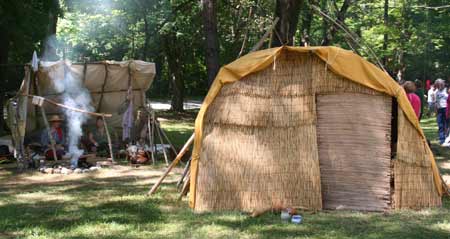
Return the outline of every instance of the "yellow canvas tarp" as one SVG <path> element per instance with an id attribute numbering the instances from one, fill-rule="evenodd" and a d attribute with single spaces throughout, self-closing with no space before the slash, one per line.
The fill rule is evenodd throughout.
<path id="1" fill-rule="evenodd" d="M 421 138 L 429 153 L 434 176 L 434 181 L 437 190 L 441 196 L 443 192 L 442 183 L 438 169 L 432 152 L 428 145 L 424 134 L 420 126 L 417 118 L 403 88 L 386 73 L 371 63 L 350 51 L 335 47 L 293 47 L 283 46 L 281 47 L 268 49 L 248 54 L 221 68 L 206 97 L 195 121 L 195 139 L 192 158 L 191 168 L 190 193 L 189 204 L 191 208 L 195 208 L 196 184 L 199 158 L 202 144 L 203 121 L 205 113 L 210 105 L 218 94 L 224 84 L 231 83 L 240 80 L 248 75 L 264 69 L 273 63 L 276 68 L 276 58 L 287 51 L 302 53 L 313 53 L 326 63 L 328 69 L 337 74 L 347 79 L 396 98 L 399 106 L 403 111 L 407 118 L 418 131 L 422 137 Z"/>

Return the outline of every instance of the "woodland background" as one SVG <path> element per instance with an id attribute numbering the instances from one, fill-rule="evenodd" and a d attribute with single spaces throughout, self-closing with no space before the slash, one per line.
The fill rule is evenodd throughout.
<path id="1" fill-rule="evenodd" d="M 420 80 L 442 78 L 447 79 L 450 74 L 450 18 L 448 0 L 331 0 L 145 0 L 0 0 L 0 64 L 1 100 L 7 98 L 5 94 L 17 89 L 23 75 L 23 64 L 29 62 L 35 49 L 42 58 L 49 60 L 66 59 L 78 62 L 89 61 L 140 59 L 157 63 L 157 76 L 148 96 L 155 98 L 171 98 L 172 110 L 182 111 L 183 98 L 194 96 L 201 98 L 206 94 L 209 85 L 220 67 L 249 52 L 273 23 L 276 17 L 280 19 L 270 37 L 264 43 L 263 48 L 284 44 L 302 46 L 332 45 L 356 51 L 371 62 L 379 61 L 396 80 Z M 350 34 L 346 33 L 330 21 L 338 21 Z M 330 17 L 319 14 L 319 10 Z"/>

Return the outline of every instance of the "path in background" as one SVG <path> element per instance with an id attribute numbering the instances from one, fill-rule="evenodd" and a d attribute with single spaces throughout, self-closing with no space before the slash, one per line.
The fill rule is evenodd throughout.
<path id="1" fill-rule="evenodd" d="M 171 107 L 170 100 L 151 100 L 151 107 L 156 110 L 170 110 Z M 202 102 L 203 101 L 197 100 L 185 100 L 184 103 L 184 110 L 199 109 L 200 109 Z"/>

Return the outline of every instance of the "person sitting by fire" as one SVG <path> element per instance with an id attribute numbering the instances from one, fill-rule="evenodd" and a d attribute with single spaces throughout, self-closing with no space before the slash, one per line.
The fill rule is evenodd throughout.
<path id="1" fill-rule="evenodd" d="M 89 144 L 88 150 L 102 155 L 102 154 L 107 155 L 109 151 L 108 142 L 104 124 L 103 119 L 102 117 L 97 117 L 96 121 L 95 128 L 89 132 L 88 136 Z"/>
<path id="2" fill-rule="evenodd" d="M 55 143 L 56 154 L 59 161 L 65 153 L 65 148 L 64 146 L 66 142 L 66 136 L 62 126 L 63 119 L 57 115 L 53 115 L 49 120 L 50 128 L 50 134 L 45 128 L 41 134 L 41 144 L 43 148 L 45 156 L 47 160 L 53 160 L 53 154 L 50 137 L 52 137 Z"/>

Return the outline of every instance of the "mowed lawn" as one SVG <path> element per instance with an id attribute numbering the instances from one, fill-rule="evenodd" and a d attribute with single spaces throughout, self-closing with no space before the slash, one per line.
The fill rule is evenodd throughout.
<path id="1" fill-rule="evenodd" d="M 175 184 L 182 170 L 182 165 L 171 174 L 166 182 L 153 197 L 144 196 L 151 186 L 164 169 L 163 165 L 142 167 L 134 169 L 126 165 L 120 165 L 110 169 L 104 169 L 95 173 L 65 176 L 45 175 L 35 172 L 20 174 L 15 173 L 13 168 L 0 165 L 0 238 L 94 238 L 98 239 L 115 238 L 126 239 L 149 238 L 428 238 L 450 238 L 450 201 L 446 196 L 443 208 L 414 211 L 405 210 L 386 213 L 367 213 L 343 211 L 302 212 L 304 223 L 300 225 L 285 224 L 280 221 L 279 213 L 268 213 L 255 219 L 238 212 L 195 214 L 188 208 L 187 200 L 177 201 L 178 195 Z M 450 158 L 449 150 L 436 145 L 436 123 L 431 119 L 423 121 L 424 130 L 431 141 L 444 176 L 450 175 L 450 169 L 446 163 Z M 173 139 L 178 133 L 186 140 L 193 130 L 193 116 L 180 121 L 169 118 L 161 121 Z M 179 147 L 183 140 L 175 140 Z"/>

